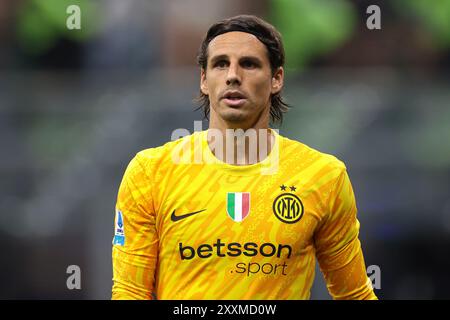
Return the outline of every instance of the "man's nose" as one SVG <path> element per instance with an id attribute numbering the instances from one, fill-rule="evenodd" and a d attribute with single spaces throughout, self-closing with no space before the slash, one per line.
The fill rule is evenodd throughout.
<path id="1" fill-rule="evenodd" d="M 231 85 L 236 84 L 240 85 L 241 81 L 241 77 L 240 72 L 239 65 L 231 63 L 228 69 L 227 78 L 227 82 L 226 80 L 227 85 Z"/>

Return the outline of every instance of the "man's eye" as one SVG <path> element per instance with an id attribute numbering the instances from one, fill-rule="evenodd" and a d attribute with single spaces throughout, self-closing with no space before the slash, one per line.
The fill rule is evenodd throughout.
<path id="1" fill-rule="evenodd" d="M 242 66 L 245 68 L 255 68 L 256 66 L 256 65 L 253 61 L 247 60 L 242 62 Z"/>
<path id="2" fill-rule="evenodd" d="M 227 66 L 227 62 L 225 61 L 218 61 L 214 66 L 218 68 L 223 68 Z"/>

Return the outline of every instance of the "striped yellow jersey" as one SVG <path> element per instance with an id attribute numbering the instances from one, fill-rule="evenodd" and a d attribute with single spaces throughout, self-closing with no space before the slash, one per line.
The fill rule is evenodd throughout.
<path id="1" fill-rule="evenodd" d="M 206 130 L 157 147 L 141 151 L 129 163 L 119 188 L 116 209 L 112 255 L 113 261 L 113 278 L 112 299 L 309 299 L 314 276 L 316 257 L 327 284 L 328 290 L 334 299 L 376 299 L 370 280 L 367 276 L 361 245 L 358 238 L 359 226 L 354 195 L 344 163 L 332 156 L 317 151 L 303 144 L 275 133 L 275 144 L 267 159 L 256 164 L 240 166 L 227 164 L 217 160 L 208 145 Z"/>

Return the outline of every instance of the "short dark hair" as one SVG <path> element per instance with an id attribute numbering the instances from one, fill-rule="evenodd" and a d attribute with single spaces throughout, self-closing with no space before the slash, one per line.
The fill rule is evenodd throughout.
<path id="1" fill-rule="evenodd" d="M 212 25 L 207 32 L 205 37 L 200 47 L 197 57 L 197 63 L 206 71 L 207 67 L 208 53 L 208 47 L 210 42 L 217 36 L 228 32 L 239 31 L 252 34 L 258 38 L 266 47 L 268 51 L 268 57 L 270 62 L 272 74 L 273 75 L 279 67 L 284 66 L 285 60 L 285 54 L 281 36 L 275 27 L 262 19 L 252 15 L 239 15 L 218 22 Z M 281 92 L 271 95 L 271 103 L 270 114 L 272 122 L 282 122 L 284 113 L 288 111 L 289 105 L 282 100 Z M 195 110 L 203 109 L 205 119 L 209 117 L 210 107 L 209 97 L 200 90 L 200 94 L 195 100 L 201 105 Z"/>

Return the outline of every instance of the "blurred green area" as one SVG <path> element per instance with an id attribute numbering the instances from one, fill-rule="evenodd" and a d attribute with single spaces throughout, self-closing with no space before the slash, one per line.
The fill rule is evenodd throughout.
<path id="1" fill-rule="evenodd" d="M 282 34 L 286 52 L 286 69 L 289 72 L 304 68 L 312 58 L 324 54 L 333 50 L 351 37 L 355 29 L 357 14 L 355 8 L 346 0 L 274 0 L 270 3 L 272 7 L 270 19 Z"/>
<path id="2" fill-rule="evenodd" d="M 355 1 L 345 0 L 270 0 L 266 18 L 278 28 L 283 36 L 286 52 L 286 69 L 289 73 L 303 70 L 315 59 L 326 56 L 350 41 L 364 24 L 367 17 L 366 12 L 359 12 Z M 107 3 L 87 0 L 27 0 L 22 3 L 19 9 L 16 21 L 18 42 L 25 52 L 33 55 L 37 55 L 49 49 L 58 39 L 63 38 L 75 41 L 85 42 L 101 32 L 99 23 L 101 19 L 101 13 Z M 384 9 L 390 7 L 395 13 L 396 19 L 400 18 L 409 23 L 415 24 L 426 32 L 432 39 L 437 50 L 447 50 L 450 45 L 450 0 L 394 0 L 384 3 L 381 7 L 381 15 L 382 27 L 387 23 L 394 23 L 394 20 L 386 21 Z M 69 5 L 78 5 L 81 10 L 81 30 L 69 30 L 66 25 L 66 21 L 69 16 L 66 10 Z"/>
<path id="3" fill-rule="evenodd" d="M 400 15 L 406 16 L 414 19 L 414 22 L 420 24 L 420 26 L 426 29 L 433 38 L 435 46 L 442 49 L 446 49 L 450 47 L 450 0 L 434 0 L 430 1 L 418 0 L 393 0 L 392 4 L 397 13 Z"/>
<path id="4" fill-rule="evenodd" d="M 87 0 L 27 0 L 21 5 L 18 12 L 17 20 L 17 36 L 19 44 L 27 53 L 34 54 L 39 54 L 49 49 L 60 37 L 78 41 L 84 41 L 92 37 L 97 30 L 99 18 L 96 14 L 98 8 L 96 2 Z M 70 15 L 66 11 L 70 5 L 75 5 L 79 6 L 81 13 L 81 30 L 69 30 L 66 23 Z"/>
<path id="5" fill-rule="evenodd" d="M 350 41 L 357 32 L 362 32 L 357 28 L 365 28 L 366 19 L 370 16 L 363 12 L 358 12 L 355 3 L 347 0 L 272 0 L 269 18 L 272 23 L 277 26 L 283 36 L 287 58 L 286 65 L 287 72 L 300 71 L 310 64 L 313 59 L 322 57 L 332 52 Z M 432 39 L 436 50 L 446 50 L 450 45 L 450 0 L 434 0 L 430 1 L 420 0 L 394 0 L 380 4 L 382 29 L 388 23 L 397 23 L 399 18 L 424 30 Z M 394 11 L 396 18 L 388 22 L 384 10 L 389 6 Z"/>

